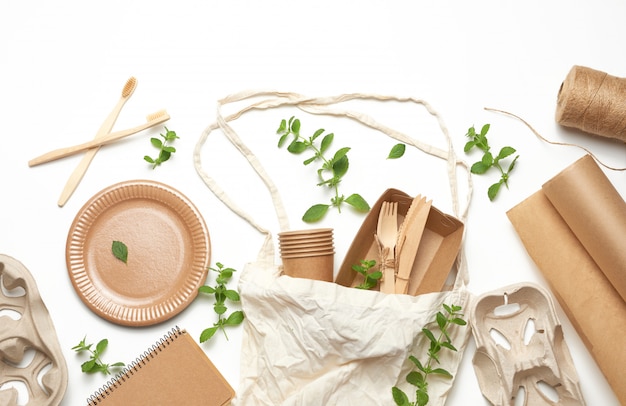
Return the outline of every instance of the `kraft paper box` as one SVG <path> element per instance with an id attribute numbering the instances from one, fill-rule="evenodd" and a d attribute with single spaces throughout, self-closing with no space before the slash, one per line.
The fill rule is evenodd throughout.
<path id="1" fill-rule="evenodd" d="M 446 281 L 458 254 L 463 236 L 464 226 L 462 222 L 455 217 L 445 214 L 431 205 L 413 266 L 407 294 L 413 295 L 441 291 Z M 373 206 L 357 233 L 350 247 L 338 272 L 335 282 L 344 286 L 356 286 L 363 281 L 363 277 L 352 269 L 352 265 L 359 264 L 361 260 L 369 260 L 374 259 L 378 262 L 379 251 L 375 237 L 379 212 L 383 201 L 398 202 L 398 212 L 399 222 L 403 221 L 414 198 L 397 189 L 389 189 L 384 192 Z"/>
<path id="2" fill-rule="evenodd" d="M 621 403 L 626 405 L 626 380 L 624 376 L 626 333 L 626 231 L 626 203 L 593 159 L 588 154 L 568 167 L 544 184 L 541 189 L 508 211 L 507 215 L 529 254 L 550 285 L 553 292 L 588 349 L 596 361 Z"/>

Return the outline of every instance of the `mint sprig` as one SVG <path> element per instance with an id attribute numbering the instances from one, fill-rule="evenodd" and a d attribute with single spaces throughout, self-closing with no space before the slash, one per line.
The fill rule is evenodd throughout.
<path id="1" fill-rule="evenodd" d="M 370 271 L 376 264 L 376 260 L 361 260 L 360 264 L 356 264 L 352 265 L 352 269 L 362 275 L 364 279 L 362 283 L 356 286 L 357 289 L 369 290 L 377 286 L 378 282 L 382 277 L 382 271 Z"/>
<path id="2" fill-rule="evenodd" d="M 348 151 L 352 148 L 344 147 L 337 150 L 330 156 L 326 155 L 334 138 L 333 132 L 324 135 L 325 129 L 318 129 L 308 138 L 300 135 L 301 121 L 293 116 L 288 120 L 282 119 L 276 133 L 280 136 L 278 143 L 279 148 L 287 144 L 287 150 L 293 154 L 300 154 L 308 151 L 312 155 L 303 162 L 304 166 L 318 161 L 321 165 L 317 172 L 319 180 L 316 186 L 325 186 L 330 188 L 334 191 L 334 195 L 331 199 L 330 204 L 316 204 L 312 206 L 303 214 L 302 221 L 309 223 L 320 221 L 326 214 L 330 207 L 336 207 L 339 213 L 344 202 L 360 212 L 368 212 L 371 208 L 364 198 L 359 194 L 354 193 L 346 197 L 339 193 L 339 185 L 349 169 Z"/>
<path id="3" fill-rule="evenodd" d="M 511 156 L 516 152 L 515 148 L 508 146 L 503 147 L 495 157 L 491 152 L 491 147 L 487 138 L 487 134 L 490 128 L 490 124 L 484 124 L 480 132 L 476 132 L 474 126 L 470 127 L 466 135 L 469 139 L 464 146 L 464 152 L 468 153 L 474 148 L 480 149 L 483 153 L 481 160 L 474 163 L 470 169 L 471 173 L 478 174 L 484 174 L 494 166 L 500 173 L 500 179 L 489 187 L 487 192 L 489 200 L 493 201 L 497 195 L 502 185 L 508 187 L 508 183 L 510 175 L 514 168 L 519 155 L 515 156 L 508 166 L 503 166 L 503 160 Z"/>
<path id="4" fill-rule="evenodd" d="M 439 333 L 436 338 L 436 333 L 427 327 L 422 328 L 422 333 L 427 337 L 430 342 L 426 361 L 422 362 L 413 355 L 409 356 L 416 368 L 408 373 L 406 377 L 407 382 L 416 387 L 415 398 L 414 402 L 410 401 L 407 394 L 397 387 L 392 387 L 392 396 L 394 401 L 397 406 L 424 406 L 429 402 L 428 387 L 428 379 L 430 375 L 435 375 L 450 379 L 454 376 L 448 371 L 435 365 L 440 363 L 439 352 L 445 348 L 452 351 L 457 351 L 452 342 L 449 329 L 453 325 L 464 326 L 468 323 L 463 319 L 463 314 L 460 313 L 462 309 L 460 306 L 443 304 L 444 312 L 439 311 L 436 315 L 435 321 L 439 329 Z"/>
<path id="5" fill-rule="evenodd" d="M 148 155 L 144 156 L 144 160 L 151 164 L 153 169 L 160 165 L 164 162 L 170 159 L 171 155 L 176 152 L 176 148 L 170 145 L 174 140 L 180 138 L 176 134 L 176 132 L 170 130 L 165 126 L 166 134 L 159 134 L 162 139 L 154 137 L 150 139 L 151 144 L 159 150 L 159 154 L 153 158 Z"/>
<path id="6" fill-rule="evenodd" d="M 240 325 L 244 319 L 244 313 L 240 310 L 232 312 L 230 315 L 226 316 L 227 309 L 226 301 L 239 302 L 240 298 L 239 294 L 236 290 L 228 289 L 227 285 L 232 276 L 235 271 L 233 268 L 227 268 L 217 261 L 216 268 L 208 268 L 217 274 L 215 287 L 206 285 L 199 287 L 199 292 L 206 294 L 213 295 L 215 299 L 213 307 L 218 317 L 218 321 L 214 323 L 212 327 L 204 329 L 201 333 L 199 341 L 202 343 L 212 338 L 218 330 L 222 330 L 227 340 L 229 339 L 225 328 Z"/>
<path id="7" fill-rule="evenodd" d="M 111 374 L 110 368 L 120 368 L 126 365 L 122 362 L 118 362 L 111 364 L 104 363 L 101 358 L 108 345 L 108 341 L 106 338 L 99 341 L 95 346 L 96 347 L 92 349 L 93 344 L 86 344 L 86 335 L 79 343 L 71 349 L 78 353 L 85 352 L 89 352 L 89 359 L 80 366 L 83 373 L 95 373 L 100 372 L 106 375 Z"/>

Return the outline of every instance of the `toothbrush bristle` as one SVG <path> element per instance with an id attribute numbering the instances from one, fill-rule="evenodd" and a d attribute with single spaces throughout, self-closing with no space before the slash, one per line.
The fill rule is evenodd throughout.
<path id="1" fill-rule="evenodd" d="M 122 97 L 127 98 L 125 97 L 129 97 L 132 94 L 136 87 L 137 83 L 137 81 L 135 77 L 130 77 L 132 78 L 129 78 L 124 87 L 122 93 Z"/>
<path id="2" fill-rule="evenodd" d="M 148 122 L 151 121 L 164 117 L 168 116 L 166 110 L 161 110 L 159 111 L 146 116 L 146 118 Z"/>

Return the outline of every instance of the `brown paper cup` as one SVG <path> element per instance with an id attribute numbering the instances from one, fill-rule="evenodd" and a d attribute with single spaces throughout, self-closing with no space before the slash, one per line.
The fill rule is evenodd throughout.
<path id="1" fill-rule="evenodd" d="M 320 228 L 318 229 L 311 229 L 297 230 L 282 232 L 278 234 L 280 241 L 289 241 L 301 239 L 314 238 L 319 238 L 332 237 L 333 233 L 333 228 Z"/>
<path id="2" fill-rule="evenodd" d="M 334 258 L 334 253 L 329 254 L 297 257 L 285 257 L 282 259 L 283 263 L 283 272 L 287 275 L 293 277 L 311 279 L 332 282 L 333 278 Z"/>
<path id="3" fill-rule="evenodd" d="M 281 257 L 283 264 L 283 272 L 287 275 L 294 277 L 328 281 L 333 281 L 334 261 L 333 229 L 329 228 L 323 229 L 300 230 L 284 232 L 278 234 Z"/>

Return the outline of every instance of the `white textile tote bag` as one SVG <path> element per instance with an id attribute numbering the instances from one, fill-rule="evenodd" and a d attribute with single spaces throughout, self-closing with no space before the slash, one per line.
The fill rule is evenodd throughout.
<path id="1" fill-rule="evenodd" d="M 448 290 L 416 296 L 382 293 L 351 288 L 328 282 L 281 276 L 282 265 L 275 262 L 272 234 L 239 208 L 203 169 L 201 157 L 202 148 L 211 133 L 219 129 L 248 160 L 270 191 L 282 231 L 289 229 L 285 211 L 277 190 L 259 161 L 229 124 L 247 112 L 292 105 L 306 113 L 348 118 L 431 155 L 441 158 L 446 164 L 455 215 L 460 221 L 465 222 L 471 194 L 471 178 L 466 164 L 456 158 L 447 129 L 439 114 L 423 100 L 364 94 L 345 94 L 333 97 L 313 98 L 291 93 L 263 92 L 242 92 L 219 100 L 216 120 L 203 131 L 194 151 L 195 168 L 211 191 L 234 212 L 266 236 L 257 259 L 245 265 L 240 276 L 239 287 L 242 308 L 245 313 L 239 384 L 234 404 L 243 406 L 310 405 L 326 406 L 331 405 L 394 405 L 390 388 L 397 386 L 413 399 L 416 390 L 404 379 L 414 365 L 407 357 L 414 354 L 419 360 L 426 352 L 430 343 L 421 330 L 432 321 L 444 303 L 461 306 L 467 315 L 471 295 L 467 289 L 467 271 L 462 246 L 456 262 L 456 278 Z M 437 120 L 448 146 L 447 150 L 438 149 L 381 124 L 368 115 L 341 108 L 341 104 L 352 100 L 389 101 L 413 104 L 424 109 Z M 441 365 L 455 376 L 471 333 L 469 326 L 451 329 L 452 343 L 459 351 L 441 351 Z M 430 375 L 428 391 L 431 405 L 443 405 L 454 380 Z M 456 170 L 460 168 L 464 170 L 468 180 L 467 197 L 463 210 L 459 208 Z M 222 113 L 222 108 L 234 102 L 244 103 L 244 107 L 226 117 Z"/>

